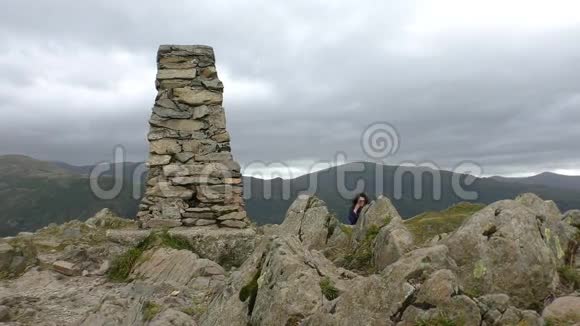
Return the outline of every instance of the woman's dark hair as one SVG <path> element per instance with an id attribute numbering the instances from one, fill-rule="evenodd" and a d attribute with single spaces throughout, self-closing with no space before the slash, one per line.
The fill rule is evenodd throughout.
<path id="1" fill-rule="evenodd" d="M 360 193 L 353 199 L 351 209 L 352 211 L 356 205 L 358 201 L 361 197 L 365 199 L 365 205 L 368 204 L 369 204 L 369 200 L 368 196 L 364 193 Z"/>

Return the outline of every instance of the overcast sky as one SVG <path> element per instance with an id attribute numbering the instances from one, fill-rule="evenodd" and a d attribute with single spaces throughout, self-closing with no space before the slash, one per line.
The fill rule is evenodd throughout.
<path id="1" fill-rule="evenodd" d="M 75 164 L 92 164 L 111 159 L 115 144 L 126 148 L 127 160 L 142 161 L 147 155 L 147 122 L 154 99 L 155 58 L 158 44 L 208 44 L 215 48 L 219 76 L 225 84 L 224 104 L 235 158 L 252 171 L 259 170 L 258 160 L 268 165 L 278 161 L 289 166 L 296 177 L 314 162 L 333 160 L 337 152 L 345 154 L 347 161 L 369 159 L 361 148 L 361 135 L 371 123 L 385 121 L 397 130 L 398 150 L 384 160 L 389 164 L 430 162 L 448 170 L 468 159 L 482 166 L 485 174 L 520 175 L 548 170 L 580 175 L 580 1 L 481 0 L 385 1 L 258 1 L 139 1 L 5 0 L 0 15 L 0 154 L 20 153 L 47 160 L 57 160 Z"/>

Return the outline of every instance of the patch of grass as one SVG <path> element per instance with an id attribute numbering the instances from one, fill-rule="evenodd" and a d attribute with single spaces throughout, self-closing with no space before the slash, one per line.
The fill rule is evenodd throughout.
<path id="1" fill-rule="evenodd" d="M 198 316 L 204 313 L 207 309 L 208 308 L 204 306 L 200 306 L 192 304 L 193 305 L 181 309 L 181 311 L 193 317 Z"/>
<path id="2" fill-rule="evenodd" d="M 441 313 L 436 317 L 428 319 L 423 319 L 416 322 L 416 326 L 456 326 L 458 325 L 455 321 L 451 319 L 444 313 Z"/>
<path id="3" fill-rule="evenodd" d="M 340 224 L 339 226 L 340 230 L 350 238 L 352 237 L 353 233 L 353 228 L 347 226 L 343 224 Z"/>
<path id="4" fill-rule="evenodd" d="M 473 283 L 475 284 L 471 284 L 471 286 L 465 288 L 463 292 L 465 295 L 473 299 L 473 298 L 477 298 L 483 295 L 483 291 L 481 289 L 481 285 L 478 283 Z"/>
<path id="5" fill-rule="evenodd" d="M 0 280 L 2 280 L 9 279 L 10 278 L 10 274 L 6 271 L 0 271 Z"/>
<path id="6" fill-rule="evenodd" d="M 151 321 L 161 310 L 161 306 L 151 301 L 146 301 L 143 306 L 142 311 L 143 321 Z"/>
<path id="7" fill-rule="evenodd" d="M 182 312 L 186 314 L 191 316 L 195 316 L 197 311 L 195 306 L 192 305 L 181 309 Z"/>
<path id="8" fill-rule="evenodd" d="M 452 232 L 459 228 L 466 219 L 481 209 L 486 205 L 474 203 L 462 202 L 441 211 L 436 211 L 426 212 L 404 221 L 405 225 L 412 234 L 417 244 L 422 244 L 439 234 Z"/>
<path id="9" fill-rule="evenodd" d="M 327 276 L 323 278 L 322 278 L 319 283 L 321 290 L 323 294 L 327 299 L 331 301 L 337 298 L 340 294 L 339 290 L 335 287 L 334 282 Z"/>
<path id="10" fill-rule="evenodd" d="M 249 299 L 248 305 L 249 307 L 248 311 L 248 315 L 252 314 L 256 299 L 259 286 L 258 284 L 258 280 L 261 274 L 261 265 L 259 265 L 257 271 L 250 282 L 245 285 L 239 292 L 239 297 L 240 301 L 244 302 Z"/>
<path id="11" fill-rule="evenodd" d="M 131 220 L 120 218 L 111 218 L 103 221 L 102 222 L 100 226 L 101 227 L 105 229 L 120 229 L 130 227 L 134 225 L 135 223 Z"/>
<path id="12" fill-rule="evenodd" d="M 143 240 L 136 246 L 128 250 L 124 253 L 113 260 L 110 268 L 107 274 L 109 280 L 116 282 L 124 282 L 128 281 L 130 273 L 145 251 L 157 247 L 167 247 L 179 250 L 188 250 L 193 251 L 192 246 L 186 240 L 175 237 L 171 235 L 166 231 L 160 232 L 151 232 L 148 237 Z"/>
<path id="13" fill-rule="evenodd" d="M 204 296 L 200 297 L 196 295 L 192 296 L 188 306 L 181 307 L 181 311 L 193 317 L 196 317 L 201 315 L 207 311 L 208 305 L 208 298 Z"/>
<path id="14" fill-rule="evenodd" d="M 379 226 L 371 225 L 367 231 L 364 239 L 360 243 L 352 252 L 348 253 L 345 257 L 344 267 L 348 269 L 355 270 L 360 272 L 373 273 L 373 249 L 374 241 L 380 230 Z"/>
<path id="15" fill-rule="evenodd" d="M 575 290 L 580 289 L 580 272 L 579 274 L 573 266 L 565 266 L 558 269 L 559 274 L 564 284 L 571 287 Z"/>
<path id="16" fill-rule="evenodd" d="M 545 321 L 545 326 L 563 326 L 576 325 L 575 322 L 577 322 L 578 318 L 577 314 L 573 313 L 557 318 L 546 318 Z"/>
<path id="17" fill-rule="evenodd" d="M 193 251 L 193 247 L 191 245 L 187 240 L 170 235 L 168 232 L 163 232 L 158 235 L 160 240 L 160 245 L 178 250 L 186 250 Z"/>
<path id="18" fill-rule="evenodd" d="M 109 280 L 116 282 L 123 282 L 127 281 L 132 270 L 144 251 L 139 248 L 131 248 L 123 254 L 119 256 L 114 259 L 110 268 L 107 274 Z"/>
<path id="19" fill-rule="evenodd" d="M 383 226 L 388 225 L 392 220 L 392 216 L 388 215 L 384 218 L 383 225 Z"/>
<path id="20" fill-rule="evenodd" d="M 300 314 L 296 315 L 294 315 L 289 317 L 285 324 L 285 326 L 299 326 L 304 318 L 305 317 Z"/>

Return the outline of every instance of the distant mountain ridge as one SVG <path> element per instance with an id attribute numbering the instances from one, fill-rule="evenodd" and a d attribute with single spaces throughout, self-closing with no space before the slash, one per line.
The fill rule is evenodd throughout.
<path id="1" fill-rule="evenodd" d="M 131 218 L 135 216 L 139 200 L 132 197 L 134 187 L 142 188 L 142 182 L 133 186 L 133 171 L 142 163 L 122 162 L 125 184 L 119 196 L 111 200 L 100 200 L 90 190 L 88 178 L 92 166 L 75 166 L 60 162 L 46 162 L 20 155 L 0 156 L 0 236 L 12 235 L 21 231 L 30 231 L 52 223 L 60 223 L 73 219 L 86 219 L 106 206 L 122 216 Z M 281 223 L 286 211 L 297 195 L 309 189 L 310 180 L 317 180 L 316 195 L 326 202 L 331 211 L 344 223 L 350 204 L 350 198 L 344 198 L 337 188 L 338 172 L 350 169 L 348 164 L 306 175 L 290 180 L 277 179 L 267 180 L 244 176 L 244 187 L 247 211 L 256 224 Z M 433 181 L 426 173 L 422 180 L 423 189 L 420 200 L 413 197 L 414 181 L 411 175 L 405 175 L 402 179 L 402 192 L 400 198 L 396 198 L 393 182 L 398 166 L 378 166 L 373 163 L 363 163 L 364 171 L 346 173 L 344 182 L 347 189 L 353 189 L 358 180 L 364 180 L 366 185 L 363 190 L 373 198 L 377 195 L 375 178 L 379 172 L 385 186 L 382 192 L 391 199 L 403 218 L 407 218 L 429 211 L 439 211 L 466 200 L 453 193 L 451 185 L 454 174 L 448 171 L 438 171 L 441 178 L 441 199 L 434 198 Z M 548 178 L 534 178 L 532 182 L 523 178 L 480 178 L 464 189 L 479 193 L 478 198 L 470 201 L 487 204 L 501 199 L 512 198 L 522 193 L 533 192 L 546 199 L 553 199 L 563 211 L 580 207 L 580 190 L 570 189 L 568 182 L 562 181 L 563 187 L 554 186 L 555 179 L 567 180 L 568 176 L 555 175 Z M 113 185 L 112 170 L 101 176 L 99 183 L 106 189 Z M 283 191 L 286 187 L 288 197 L 283 197 Z M 537 184 L 542 181 L 551 184 Z M 418 168 L 413 171 L 420 175 Z"/>
<path id="2" fill-rule="evenodd" d="M 571 176 L 558 174 L 550 172 L 545 172 L 529 177 L 505 177 L 497 176 L 491 177 L 495 180 L 503 182 L 513 182 L 531 185 L 540 185 L 565 189 L 580 191 L 580 176 Z"/>
<path id="3" fill-rule="evenodd" d="M 0 176 L 25 176 L 48 177 L 61 177 L 74 175 L 70 170 L 57 163 L 42 161 L 23 155 L 2 155 L 0 158 Z"/>

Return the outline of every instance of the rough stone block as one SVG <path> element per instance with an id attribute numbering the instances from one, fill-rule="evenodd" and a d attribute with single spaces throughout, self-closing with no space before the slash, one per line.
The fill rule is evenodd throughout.
<path id="1" fill-rule="evenodd" d="M 55 261 L 52 266 L 53 270 L 62 274 L 69 276 L 76 276 L 81 274 L 81 273 L 80 269 L 76 267 L 73 263 L 65 261 Z"/>
<path id="2" fill-rule="evenodd" d="M 233 220 L 227 220 L 220 222 L 220 226 L 223 226 L 231 228 L 236 228 L 241 229 L 247 227 L 248 225 L 247 223 L 243 221 Z"/>
<path id="3" fill-rule="evenodd" d="M 157 74 L 157 79 L 159 80 L 170 79 L 194 79 L 196 76 L 196 69 L 192 68 L 188 68 L 190 69 L 160 69 Z"/>
<path id="4" fill-rule="evenodd" d="M 247 218 L 246 212 L 232 212 L 218 217 L 218 220 L 222 221 L 231 220 L 243 220 Z"/>
<path id="5" fill-rule="evenodd" d="M 201 89 L 189 87 L 183 87 L 181 88 L 174 88 L 173 93 L 175 97 L 179 102 L 187 104 L 194 106 L 201 105 L 221 105 L 223 98 L 221 93 L 205 90 L 207 89 Z"/>

